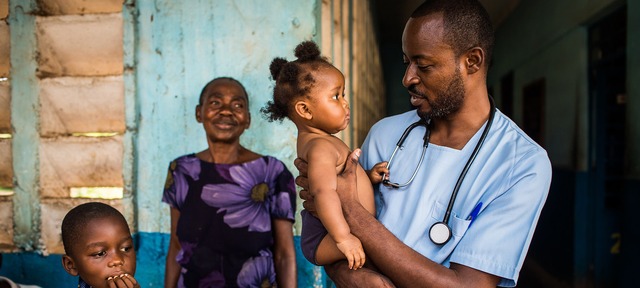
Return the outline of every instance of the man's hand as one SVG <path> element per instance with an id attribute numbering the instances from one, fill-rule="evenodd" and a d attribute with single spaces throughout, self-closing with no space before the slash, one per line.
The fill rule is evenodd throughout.
<path id="1" fill-rule="evenodd" d="M 336 189 L 341 201 L 354 201 L 358 202 L 357 187 L 356 169 L 359 164 L 358 161 L 361 151 L 360 149 L 356 149 L 348 155 L 345 167 L 342 172 L 338 175 Z M 303 201 L 303 208 L 316 217 L 318 216 L 315 207 L 314 196 L 308 191 L 309 185 L 307 176 L 308 168 L 308 164 L 303 160 L 299 158 L 295 158 L 294 163 L 299 172 L 299 176 L 295 178 L 295 183 L 303 189 L 299 193 L 300 197 Z"/>
<path id="2" fill-rule="evenodd" d="M 392 282 L 378 271 L 366 266 L 357 270 L 352 270 L 348 269 L 348 262 L 343 260 L 324 266 L 326 273 L 336 285 L 336 287 L 378 287 L 382 288 L 384 287 L 388 288 L 395 287 Z"/>
<path id="3" fill-rule="evenodd" d="M 359 165 L 358 161 L 361 151 L 360 149 L 356 149 L 351 152 L 347 159 L 346 164 L 344 169 L 337 177 L 337 182 L 336 191 L 339 196 L 344 209 L 346 203 L 355 201 L 359 203 L 357 189 L 357 184 L 356 169 Z"/>
<path id="4" fill-rule="evenodd" d="M 299 192 L 300 199 L 304 200 L 302 204 L 304 209 L 306 210 L 314 216 L 317 217 L 317 213 L 315 208 L 315 204 L 313 195 L 309 191 L 309 184 L 307 176 L 308 168 L 308 164 L 303 160 L 299 158 L 294 159 L 294 164 L 299 172 L 299 176 L 296 177 L 295 182 L 298 186 L 303 189 Z"/>

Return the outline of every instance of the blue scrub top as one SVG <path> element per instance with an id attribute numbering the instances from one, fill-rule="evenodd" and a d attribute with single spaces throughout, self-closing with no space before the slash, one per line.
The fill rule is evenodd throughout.
<path id="1" fill-rule="evenodd" d="M 547 196 L 551 179 L 551 165 L 545 150 L 532 140 L 512 121 L 499 111 L 495 111 L 495 119 L 484 143 L 460 187 L 449 221 L 453 236 L 445 245 L 434 245 L 428 237 L 428 229 L 435 223 L 443 220 L 448 203 L 457 180 L 483 132 L 483 125 L 462 150 L 429 144 L 424 161 L 412 183 L 402 188 L 389 188 L 383 185 L 375 186 L 377 217 L 391 232 L 406 244 L 433 261 L 449 267 L 450 261 L 502 277 L 499 286 L 508 287 L 515 286 L 541 211 Z M 404 129 L 419 119 L 414 110 L 383 119 L 372 127 L 362 147 L 361 164 L 366 170 L 383 161 L 388 161 Z M 390 181 L 404 184 L 411 176 L 419 161 L 423 143 L 424 127 L 416 127 L 409 135 L 396 155 L 390 168 Z M 469 216 L 476 205 L 481 207 L 476 219 L 468 220 Z"/>

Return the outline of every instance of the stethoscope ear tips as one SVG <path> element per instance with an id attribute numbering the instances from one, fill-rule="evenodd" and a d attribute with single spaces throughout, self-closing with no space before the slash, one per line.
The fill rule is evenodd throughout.
<path id="1" fill-rule="evenodd" d="M 430 227 L 429 234 L 430 239 L 434 244 L 441 245 L 447 243 L 450 239 L 452 235 L 451 230 L 448 225 L 442 222 L 437 222 Z"/>

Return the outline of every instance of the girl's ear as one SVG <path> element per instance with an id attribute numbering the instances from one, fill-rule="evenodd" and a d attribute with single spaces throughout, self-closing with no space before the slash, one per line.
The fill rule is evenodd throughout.
<path id="1" fill-rule="evenodd" d="M 195 108 L 195 116 L 198 123 L 202 123 L 202 118 L 200 110 L 201 106 L 202 105 L 197 105 Z"/>
<path id="2" fill-rule="evenodd" d="M 302 118 L 307 120 L 311 120 L 313 117 L 309 106 L 307 102 L 303 100 L 300 100 L 295 102 L 294 107 L 295 113 Z"/>
<path id="3" fill-rule="evenodd" d="M 70 275 L 74 276 L 78 276 L 78 270 L 72 258 L 65 254 L 62 258 L 62 264 L 64 268 Z"/>

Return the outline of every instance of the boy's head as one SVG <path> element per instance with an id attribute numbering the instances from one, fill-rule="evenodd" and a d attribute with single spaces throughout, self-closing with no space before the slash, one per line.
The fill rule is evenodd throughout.
<path id="1" fill-rule="evenodd" d="M 134 250 L 133 241 L 128 225 L 123 215 L 116 209 L 106 204 L 97 202 L 89 202 L 75 207 L 67 213 L 62 222 L 62 238 L 65 254 L 62 259 L 63 268 L 72 276 L 80 276 L 85 282 L 93 287 L 108 287 L 108 281 L 115 277 L 120 277 L 125 274 L 134 275 L 136 268 L 136 255 Z"/>
<path id="2" fill-rule="evenodd" d="M 311 41 L 304 41 L 295 48 L 296 60 L 289 62 L 283 58 L 275 58 L 270 65 L 271 76 L 276 81 L 273 92 L 273 100 L 268 102 L 266 107 L 260 109 L 270 121 L 281 120 L 286 117 L 298 124 L 303 121 L 307 126 L 312 126 L 333 134 L 345 128 L 348 123 L 349 113 L 348 103 L 344 97 L 345 82 L 343 74 L 321 55 L 318 45 Z"/>

